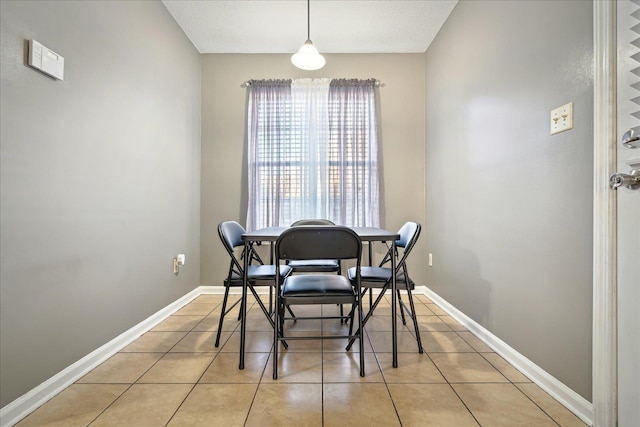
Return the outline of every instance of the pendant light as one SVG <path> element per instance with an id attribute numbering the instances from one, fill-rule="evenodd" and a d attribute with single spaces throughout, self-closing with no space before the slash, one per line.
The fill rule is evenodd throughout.
<path id="1" fill-rule="evenodd" d="M 310 39 L 310 0 L 307 0 L 307 40 L 297 53 L 291 56 L 291 63 L 298 68 L 305 70 L 317 70 L 321 68 L 325 65 L 325 59 L 318 51 Z"/>

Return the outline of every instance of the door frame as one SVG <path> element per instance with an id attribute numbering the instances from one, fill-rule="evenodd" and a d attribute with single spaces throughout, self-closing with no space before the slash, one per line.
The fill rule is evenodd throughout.
<path id="1" fill-rule="evenodd" d="M 617 108 L 617 89 L 616 0 L 593 0 L 594 23 L 594 167 L 593 284 L 592 365 L 592 425 L 596 427 L 617 426 L 617 270 L 617 254 L 616 245 L 617 217 L 616 192 L 609 189 L 608 178 L 616 170 Z"/>

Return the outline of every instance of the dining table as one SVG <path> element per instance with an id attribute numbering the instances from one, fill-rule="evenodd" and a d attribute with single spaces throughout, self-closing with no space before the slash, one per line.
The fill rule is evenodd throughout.
<path id="1" fill-rule="evenodd" d="M 391 242 L 391 250 L 395 255 L 395 243 L 400 237 L 398 232 L 375 227 L 349 227 L 360 237 L 361 241 L 369 243 L 369 265 L 372 261 L 371 252 L 371 244 L 374 242 Z M 241 236 L 245 246 L 246 254 L 251 245 L 262 242 L 267 242 L 272 243 L 276 242 L 281 234 L 290 227 L 268 227 L 246 232 Z M 248 261 L 245 256 L 243 268 L 244 272 L 242 291 L 241 317 L 240 332 L 239 369 L 244 369 L 244 363 L 245 353 L 247 292 L 248 282 L 246 273 L 248 270 Z M 393 255 L 391 258 L 391 268 L 393 273 L 391 279 L 391 293 L 392 341 L 392 365 L 395 369 L 398 365 L 397 360 L 397 344 L 396 293 L 396 259 Z"/>

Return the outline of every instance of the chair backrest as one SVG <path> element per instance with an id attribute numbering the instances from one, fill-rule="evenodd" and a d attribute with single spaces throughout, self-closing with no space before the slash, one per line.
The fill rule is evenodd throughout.
<path id="1" fill-rule="evenodd" d="M 276 243 L 276 261 L 282 260 L 339 259 L 357 259 L 359 265 L 362 248 L 362 244 L 358 235 L 350 228 L 339 226 L 315 226 L 294 227 L 287 229 L 281 234 Z"/>
<path id="2" fill-rule="evenodd" d="M 401 258 L 396 262 L 396 271 L 398 272 L 402 271 L 406 275 L 408 275 L 406 265 L 406 260 L 418 239 L 421 231 L 421 226 L 419 223 L 408 221 L 400 229 L 398 233 L 401 237 L 395 242 L 396 248 L 403 248 L 404 250 Z M 383 258 L 380 264 L 381 267 L 390 262 L 391 260 L 391 247 Z"/>
<path id="3" fill-rule="evenodd" d="M 304 219 L 296 221 L 290 225 L 293 227 L 297 226 L 318 225 L 335 225 L 335 223 L 329 220 L 323 219 Z"/>
<path id="4" fill-rule="evenodd" d="M 233 255 L 233 249 L 240 246 L 244 245 L 242 238 L 242 234 L 244 234 L 245 230 L 240 224 L 235 221 L 226 221 L 218 224 L 218 233 L 221 240 L 223 244 L 229 253 Z"/>
<path id="5" fill-rule="evenodd" d="M 408 221 L 401 228 L 398 233 L 400 237 L 396 242 L 396 246 L 404 248 L 405 252 L 410 251 L 417 241 L 420 234 L 421 229 L 421 225 L 415 222 Z"/>
<path id="6" fill-rule="evenodd" d="M 218 224 L 218 233 L 221 241 L 227 252 L 230 257 L 230 264 L 228 274 L 229 281 L 234 273 L 238 276 L 242 276 L 243 272 L 243 266 L 236 256 L 234 249 L 240 246 L 244 246 L 244 242 L 242 240 L 242 235 L 246 230 L 238 223 L 234 221 L 226 221 Z M 244 252 L 243 250 L 242 256 L 244 256 Z"/>
<path id="7" fill-rule="evenodd" d="M 228 275 L 229 280 L 235 273 L 239 276 L 243 276 L 243 270 L 242 261 L 247 254 L 245 252 L 244 241 L 242 240 L 242 236 L 245 232 L 245 230 L 240 224 L 235 221 L 226 221 L 218 224 L 218 233 L 221 240 L 231 259 Z M 254 246 L 249 246 L 248 263 L 250 266 L 254 261 L 260 264 L 264 264 L 253 247 Z M 239 247 L 243 247 L 240 257 L 236 257 L 236 252 L 233 250 Z"/>
<path id="8" fill-rule="evenodd" d="M 408 274 L 406 263 L 406 259 L 415 245 L 419 237 L 421 229 L 421 225 L 415 222 L 406 222 L 399 231 L 400 237 L 396 242 L 396 247 L 403 247 L 404 251 L 402 257 L 397 261 L 396 272 L 402 271 L 408 283 L 410 280 Z"/>

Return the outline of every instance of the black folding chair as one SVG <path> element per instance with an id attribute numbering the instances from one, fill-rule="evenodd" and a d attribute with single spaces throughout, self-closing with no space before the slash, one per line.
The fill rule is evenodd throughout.
<path id="1" fill-rule="evenodd" d="M 396 252 L 392 252 L 391 246 L 378 267 L 362 267 L 360 274 L 361 287 L 363 297 L 368 289 L 382 289 L 371 306 L 364 319 L 363 324 L 367 322 L 382 299 L 386 291 L 391 288 L 392 269 L 384 266 L 391 263 L 391 257 L 398 257 L 398 247 L 403 249 L 402 255 L 396 264 L 396 283 L 397 295 L 400 306 L 400 311 L 403 324 L 406 325 L 405 312 L 413 321 L 419 353 L 424 353 L 421 341 L 412 293 L 415 287 L 415 283 L 408 275 L 406 260 L 418 239 L 421 231 L 421 225 L 415 222 L 406 222 L 399 231 L 400 238 L 395 242 Z M 351 267 L 348 271 L 348 276 L 354 285 L 357 280 L 357 271 Z M 401 290 L 406 290 L 410 308 L 401 299 Z M 351 339 L 347 348 L 348 350 L 355 340 Z"/>
<path id="2" fill-rule="evenodd" d="M 258 304 L 270 322 L 274 327 L 274 322 L 272 318 L 272 293 L 276 286 L 276 277 L 279 277 L 278 284 L 293 271 L 287 266 L 282 266 L 278 269 L 273 265 L 265 265 L 252 245 L 245 247 L 245 242 L 241 239 L 246 230 L 238 223 L 234 221 L 227 221 L 219 224 L 218 233 L 221 240 L 230 257 L 230 263 L 227 276 L 224 280 L 225 292 L 222 305 L 218 329 L 215 344 L 217 348 L 219 344 L 224 318 L 238 303 L 242 303 L 242 296 L 227 309 L 230 287 L 243 287 L 243 262 L 246 256 L 248 268 L 247 272 L 248 288 L 254 296 Z M 258 286 L 269 286 L 269 311 L 265 306 L 255 289 Z M 239 257 L 236 256 L 239 251 Z"/>
<path id="3" fill-rule="evenodd" d="M 317 272 L 334 272 L 340 276 L 342 273 L 340 260 L 335 259 L 323 260 L 317 259 L 315 260 L 301 260 L 289 261 L 287 265 L 292 266 L 292 273 L 300 272 L 304 273 Z M 299 220 L 291 224 L 291 227 L 299 226 L 318 225 L 335 225 L 335 223 L 329 220 L 323 219 L 305 219 Z M 343 315 L 343 306 L 340 304 L 340 314 Z"/>
<path id="4" fill-rule="evenodd" d="M 276 268 L 281 269 L 280 261 L 323 259 L 355 259 L 356 264 L 352 281 L 341 275 L 329 274 L 301 274 L 287 276 L 283 283 L 276 286 L 276 308 L 273 355 L 273 379 L 277 379 L 279 341 L 303 339 L 335 339 L 339 338 L 358 339 L 360 354 L 360 375 L 364 376 L 363 318 L 360 288 L 360 261 L 362 246 L 359 236 L 350 228 L 338 226 L 303 226 L 291 228 L 283 232 L 276 242 Z M 294 305 L 309 305 L 312 304 L 352 304 L 351 313 L 358 312 L 358 325 L 356 334 L 340 335 L 300 336 L 287 336 L 284 329 L 285 313 L 284 307 Z M 320 316 L 299 317 L 295 319 L 341 319 L 345 316 Z"/>

